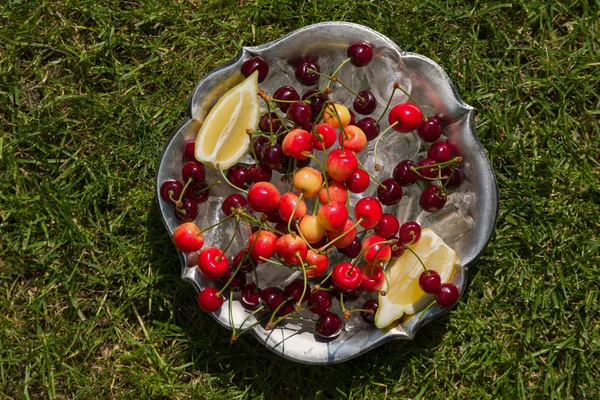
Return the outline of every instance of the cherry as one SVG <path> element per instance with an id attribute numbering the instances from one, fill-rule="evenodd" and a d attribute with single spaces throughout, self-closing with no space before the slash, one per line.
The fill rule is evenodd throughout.
<path id="1" fill-rule="evenodd" d="M 335 287 L 343 291 L 350 291 L 355 290 L 359 288 L 362 281 L 362 273 L 360 269 L 356 266 L 348 262 L 343 262 L 336 265 L 333 270 L 332 275 L 333 285 L 334 283 Z"/>
<path id="2" fill-rule="evenodd" d="M 334 128 L 329 124 L 323 123 L 317 125 L 315 133 L 313 137 L 313 148 L 316 150 L 323 150 L 323 146 L 325 146 L 325 149 L 329 149 L 335 142 L 336 138 L 336 133 Z"/>
<path id="3" fill-rule="evenodd" d="M 290 106 L 287 110 L 286 115 L 290 120 L 298 125 L 301 125 L 310 122 L 312 115 L 312 111 L 310 106 L 308 103 L 301 101 L 296 101 L 290 105 Z"/>
<path id="4" fill-rule="evenodd" d="M 269 182 L 258 182 L 251 187 L 248 192 L 247 198 L 249 206 L 255 211 L 260 212 L 267 212 L 277 208 L 281 197 L 278 189 L 274 185 Z"/>
<path id="5" fill-rule="evenodd" d="M 292 300 L 287 300 L 284 305 L 280 307 L 278 312 L 277 313 L 278 316 L 286 316 L 293 313 L 295 310 L 296 303 Z"/>
<path id="6" fill-rule="evenodd" d="M 313 135 L 302 129 L 294 129 L 286 134 L 281 146 L 282 146 L 282 150 L 285 155 L 290 156 L 298 160 L 305 160 L 309 157 L 303 154 L 306 152 L 311 153 L 313 149 Z"/>
<path id="7" fill-rule="evenodd" d="M 357 67 L 363 67 L 369 64 L 373 57 L 373 51 L 371 46 L 362 42 L 358 42 L 360 43 L 355 43 L 349 46 L 347 54 L 352 64 Z"/>
<path id="8" fill-rule="evenodd" d="M 198 265 L 201 272 L 206 278 L 216 279 L 220 278 L 226 274 L 229 267 L 227 257 L 219 248 L 213 247 L 207 247 L 200 252 L 198 256 Z"/>
<path id="9" fill-rule="evenodd" d="M 385 282 L 385 275 L 383 269 L 379 266 L 366 266 L 362 268 L 363 279 L 360 286 L 361 289 L 366 292 L 374 292 L 380 290 Z"/>
<path id="10" fill-rule="evenodd" d="M 336 337 L 341 333 L 342 327 L 342 319 L 336 314 L 330 312 L 326 312 L 325 314 L 321 315 L 316 325 L 316 334 L 321 337 L 329 339 Z"/>
<path id="11" fill-rule="evenodd" d="M 173 237 L 174 243 L 177 249 L 183 252 L 193 252 L 197 251 L 201 249 L 204 243 L 204 239 L 201 231 L 195 223 L 191 222 L 187 222 L 180 225 L 174 230 Z"/>
<path id="12" fill-rule="evenodd" d="M 220 294 L 219 294 L 217 289 L 213 287 L 206 287 L 205 289 L 201 290 L 197 298 L 198 304 L 203 311 L 208 312 L 212 312 L 216 311 L 220 309 L 224 302 L 224 297 Z"/>
<path id="13" fill-rule="evenodd" d="M 287 222 L 291 219 L 298 219 L 304 217 L 306 214 L 306 204 L 299 196 L 292 192 L 287 192 L 281 196 L 278 207 L 279 215 L 282 221 Z"/>
<path id="14" fill-rule="evenodd" d="M 351 177 L 346 183 L 348 190 L 354 193 L 361 193 L 367 189 L 370 183 L 370 178 L 366 171 L 362 170 L 364 169 L 357 168 L 354 172 Z"/>
<path id="15" fill-rule="evenodd" d="M 235 186 L 243 189 L 247 188 L 251 180 L 250 175 L 248 168 L 240 164 L 236 164 L 230 168 L 227 172 L 227 179 Z"/>
<path id="16" fill-rule="evenodd" d="M 185 144 L 184 149 L 184 159 L 190 161 L 195 160 L 195 141 L 190 141 Z"/>
<path id="17" fill-rule="evenodd" d="M 245 61 L 242 65 L 241 70 L 242 73 L 246 78 L 250 76 L 254 71 L 258 71 L 258 83 L 262 83 L 267 76 L 269 71 L 269 67 L 266 61 L 261 57 L 257 56 Z"/>
<path id="18" fill-rule="evenodd" d="M 260 294 L 260 298 L 266 307 L 269 311 L 273 311 L 286 300 L 284 293 L 282 290 L 276 287 L 268 287 L 263 289 Z"/>
<path id="19" fill-rule="evenodd" d="M 266 113 L 261 116 L 259 120 L 259 126 L 260 131 L 268 133 L 272 132 L 277 134 L 282 127 L 281 121 L 277 117 L 277 115 L 273 112 L 270 113 Z M 265 140 L 263 141 L 267 141 L 267 139 L 263 137 L 257 137 Z"/>
<path id="20" fill-rule="evenodd" d="M 294 175 L 293 180 L 293 184 L 297 191 L 303 194 L 304 197 L 308 198 L 312 198 L 318 195 L 322 185 L 323 181 L 323 177 L 321 173 L 317 170 L 311 167 L 303 167 L 297 171 Z"/>
<path id="21" fill-rule="evenodd" d="M 256 158 L 255 156 L 257 162 L 262 160 L 262 153 L 263 149 L 269 145 L 269 141 L 268 139 L 264 137 L 259 136 L 257 137 L 253 137 L 252 140 L 252 146 L 254 151 L 252 153 L 253 158 L 256 154 Z"/>
<path id="22" fill-rule="evenodd" d="M 379 302 L 378 304 L 378 299 L 370 299 L 365 302 L 361 307 L 361 309 L 366 310 L 372 310 L 372 314 L 371 312 L 362 311 L 360 315 L 363 320 L 368 324 L 374 324 L 375 317 L 376 311 L 377 313 Z"/>
<path id="23" fill-rule="evenodd" d="M 306 256 L 308 249 L 307 245 L 299 235 L 293 235 L 288 233 L 281 236 L 277 241 L 275 251 L 277 255 L 284 263 L 294 265 L 300 265 Z"/>
<path id="24" fill-rule="evenodd" d="M 436 300 L 440 306 L 440 307 L 444 308 L 448 308 L 454 306 L 458 302 L 460 295 L 458 289 L 455 284 L 449 283 L 442 283 L 439 288 L 435 295 Z"/>
<path id="25" fill-rule="evenodd" d="M 239 194 L 232 194 L 227 196 L 223 202 L 221 208 L 224 214 L 228 215 L 232 214 L 235 209 L 244 207 L 247 205 L 247 201 L 245 197 Z"/>
<path id="26" fill-rule="evenodd" d="M 319 80 L 320 75 L 316 72 L 320 72 L 320 68 L 316 63 L 309 61 L 305 61 L 298 65 L 296 69 L 295 74 L 296 78 L 303 84 L 309 86 L 315 85 Z"/>
<path id="27" fill-rule="evenodd" d="M 245 273 L 240 270 L 236 273 L 228 287 L 231 291 L 240 291 L 246 284 L 247 277 Z M 227 284 L 232 277 L 234 272 L 235 272 L 236 268 L 235 266 L 230 266 L 225 275 L 221 277 L 221 281 L 222 285 Z"/>
<path id="28" fill-rule="evenodd" d="M 339 104 L 329 104 L 325 110 L 323 117 L 325 122 L 331 125 L 335 128 L 340 128 L 349 125 L 350 121 L 352 117 L 348 108 L 343 105 Z"/>
<path id="29" fill-rule="evenodd" d="M 185 198 L 181 200 L 181 204 L 179 207 L 175 207 L 174 212 L 175 217 L 178 221 L 183 222 L 193 221 L 197 217 L 198 211 L 198 204 L 193 200 L 189 198 Z"/>
<path id="30" fill-rule="evenodd" d="M 183 181 L 186 182 L 191 178 L 195 184 L 200 184 L 204 182 L 206 176 L 204 166 L 200 162 L 196 161 L 188 161 L 183 165 L 182 172 Z"/>
<path id="31" fill-rule="evenodd" d="M 304 294 L 303 302 L 307 302 L 310 292 L 310 287 L 307 283 L 306 286 L 303 279 L 296 279 L 284 287 L 284 295 L 288 298 L 292 298 L 296 303 L 302 298 L 303 292 Z"/>
<path id="32" fill-rule="evenodd" d="M 354 100 L 353 105 L 355 111 L 360 114 L 367 115 L 372 113 L 375 111 L 377 104 L 376 98 L 375 97 L 371 90 L 364 90 L 358 93 L 358 97 Z"/>
<path id="33" fill-rule="evenodd" d="M 350 258 L 354 258 L 358 256 L 360 253 L 362 248 L 362 244 L 360 240 L 360 239 L 356 238 L 356 236 L 350 245 L 343 248 L 338 248 L 338 251 L 344 255 L 345 255 Z"/>
<path id="34" fill-rule="evenodd" d="M 362 219 L 361 226 L 368 229 L 373 228 L 377 225 L 381 217 L 382 213 L 382 206 L 380 202 L 376 198 L 372 197 L 361 198 L 356 204 L 355 207 L 355 216 L 357 220 Z"/>
<path id="35" fill-rule="evenodd" d="M 341 296 L 343 293 L 343 299 L 344 303 L 347 303 L 352 302 L 356 300 L 360 297 L 361 292 L 360 289 L 358 289 L 350 291 L 342 291 L 334 287 L 333 291 L 332 289 L 332 294 L 339 300 L 341 300 Z"/>
<path id="36" fill-rule="evenodd" d="M 266 217 L 267 221 L 275 223 L 283 222 L 279 212 L 279 208 L 263 213 Z M 281 198 L 280 201 L 281 203 Z"/>
<path id="37" fill-rule="evenodd" d="M 430 269 L 422 272 L 419 277 L 419 286 L 424 292 L 429 294 L 433 294 L 437 293 L 441 285 L 441 278 L 439 274 L 434 270 Z"/>
<path id="38" fill-rule="evenodd" d="M 442 175 L 449 176 L 448 181 L 445 187 L 449 189 L 454 189 L 458 187 L 462 182 L 464 174 L 461 168 L 457 166 L 451 166 L 446 168 L 442 171 Z"/>
<path id="39" fill-rule="evenodd" d="M 249 283 L 242 289 L 241 294 L 241 299 L 240 301 L 243 307 L 247 309 L 254 309 L 259 304 L 260 300 L 260 296 L 261 290 L 257 287 L 255 283 Z"/>
<path id="40" fill-rule="evenodd" d="M 327 161 L 327 171 L 334 180 L 340 182 L 344 182 L 350 179 L 353 173 L 358 168 L 358 162 L 356 157 L 352 151 L 343 151 L 339 148 L 333 150 L 328 154 Z"/>
<path id="41" fill-rule="evenodd" d="M 197 204 L 201 204 L 207 201 L 209 197 L 209 193 L 208 186 L 206 183 L 197 184 L 191 183 L 186 190 L 183 196 L 184 199 L 189 199 L 197 203 Z"/>
<path id="42" fill-rule="evenodd" d="M 269 259 L 275 252 L 278 238 L 275 234 L 267 230 L 261 230 L 254 233 L 250 236 L 248 243 L 248 248 L 250 248 L 250 256 L 255 262 L 260 263 L 265 262 L 260 258 Z"/>
<path id="43" fill-rule="evenodd" d="M 277 89 L 273 94 L 273 98 L 277 100 L 283 100 L 286 102 L 277 102 L 278 107 L 283 111 L 286 112 L 289 107 L 291 103 L 290 102 L 296 101 L 300 100 L 300 96 L 294 88 L 290 86 L 284 86 Z"/>
<path id="44" fill-rule="evenodd" d="M 350 115 L 350 120 L 348 124 L 349 125 L 355 125 L 356 121 L 356 117 L 354 112 L 352 110 L 348 110 L 348 111 Z"/>
<path id="45" fill-rule="evenodd" d="M 285 155 L 282 148 L 282 144 L 277 144 L 273 145 L 267 146 L 262 149 L 261 156 L 262 162 L 268 167 L 273 170 L 277 170 L 281 169 L 284 165 L 285 159 Z"/>
<path id="46" fill-rule="evenodd" d="M 348 219 L 343 227 L 337 230 L 331 231 L 327 231 L 327 236 L 330 242 L 341 236 L 342 237 L 335 241 L 334 246 L 340 248 L 344 248 L 351 245 L 356 236 L 356 230 L 357 229 L 353 228 L 354 222 L 350 219 Z"/>
<path id="47" fill-rule="evenodd" d="M 377 190 L 377 197 L 383 205 L 393 205 L 398 203 L 402 198 L 403 193 L 402 188 L 398 182 L 391 178 L 385 180 L 381 182 L 383 186 L 379 186 Z"/>
<path id="48" fill-rule="evenodd" d="M 442 133 L 442 126 L 440 121 L 438 117 L 433 116 L 424 121 L 421 121 L 418 127 L 417 131 L 419 136 L 423 141 L 431 143 L 437 141 L 440 137 Z"/>
<path id="49" fill-rule="evenodd" d="M 309 296 L 307 304 L 310 311 L 317 315 L 322 315 L 327 312 L 328 312 L 332 305 L 331 297 L 328 291 L 318 290 Z"/>
<path id="50" fill-rule="evenodd" d="M 234 257 L 232 261 L 233 268 L 237 268 L 241 262 L 240 271 L 246 273 L 251 272 L 255 269 L 256 265 L 252 258 L 248 257 L 244 258 L 247 252 L 241 249 Z"/>
<path id="51" fill-rule="evenodd" d="M 358 121 L 354 124 L 361 129 L 366 135 L 367 141 L 371 141 L 379 135 L 380 131 L 379 127 L 374 119 L 370 117 L 366 117 Z"/>
<path id="52" fill-rule="evenodd" d="M 368 265 L 383 265 L 389 261 L 391 257 L 391 248 L 388 244 L 384 243 L 379 243 L 385 241 L 383 238 L 375 235 L 369 237 L 364 240 L 362 245 L 363 257 L 365 261 Z"/>
<path id="53" fill-rule="evenodd" d="M 430 212 L 434 212 L 439 210 L 443 208 L 446 202 L 447 197 L 445 192 L 437 185 L 431 185 L 423 190 L 420 196 L 420 206 L 426 211 Z"/>
<path id="54" fill-rule="evenodd" d="M 325 103 L 328 99 L 327 95 L 321 92 L 317 89 L 312 89 L 304 93 L 301 100 L 304 100 L 310 104 L 313 119 L 317 117 L 321 112 L 322 108 L 324 107 Z"/>
<path id="55" fill-rule="evenodd" d="M 262 182 L 269 182 L 272 178 L 272 170 L 265 165 L 261 165 L 255 164 L 249 167 L 249 175 L 253 183 Z"/>
<path id="56" fill-rule="evenodd" d="M 450 145 L 446 142 L 436 142 L 431 145 L 429 149 L 427 154 L 429 158 L 433 159 L 437 162 L 440 163 L 448 161 L 452 158 L 452 151 Z"/>
<path id="57" fill-rule="evenodd" d="M 343 142 L 343 149 L 352 151 L 355 153 L 359 153 L 366 147 L 367 141 L 366 136 L 360 128 L 353 125 L 349 125 L 345 127 L 345 129 L 340 131 L 339 138 L 340 146 Z"/>
<path id="58" fill-rule="evenodd" d="M 408 221 L 401 225 L 399 229 L 399 237 L 401 241 L 405 244 L 413 244 L 418 242 L 421 236 L 421 226 L 416 222 L 412 221 Z"/>
<path id="59" fill-rule="evenodd" d="M 434 179 L 438 177 L 438 172 L 435 165 L 437 162 L 430 158 L 424 158 L 418 162 L 417 166 L 425 168 L 419 168 L 418 171 L 423 177 Z M 425 182 L 429 182 L 431 180 L 420 177 L 418 179 Z"/>
<path id="60" fill-rule="evenodd" d="M 400 226 L 398 219 L 394 215 L 387 213 L 383 213 L 379 222 L 375 228 L 375 233 L 379 236 L 383 237 L 385 239 L 391 239 L 397 233 Z"/>
<path id="61" fill-rule="evenodd" d="M 307 277 L 317 277 L 323 274 L 327 269 L 329 265 L 329 257 L 326 255 L 317 253 L 312 250 L 308 250 L 307 254 L 304 261 L 307 268 L 305 270 Z"/>
<path id="62" fill-rule="evenodd" d="M 408 186 L 416 182 L 420 178 L 410 169 L 418 167 L 414 161 L 410 160 L 404 160 L 399 162 L 394 169 L 393 174 L 394 179 L 402 186 Z"/>
<path id="63" fill-rule="evenodd" d="M 338 201 L 342 203 L 346 203 L 348 196 L 347 190 L 346 186 L 342 183 L 333 181 L 334 182 L 329 183 L 327 187 L 322 187 L 319 192 L 318 199 L 320 204 L 326 204 L 330 201 Z"/>
<path id="64" fill-rule="evenodd" d="M 398 104 L 392 108 L 388 116 L 388 121 L 390 125 L 397 123 L 392 128 L 398 132 L 407 133 L 417 129 L 423 118 L 420 108 L 414 103 L 407 102 Z"/>
<path id="65" fill-rule="evenodd" d="M 391 255 L 392 258 L 397 258 L 401 257 L 404 253 L 405 249 L 403 244 L 399 237 L 395 236 L 389 240 L 395 240 L 395 243 L 391 246 L 392 250 Z"/>
<path id="66" fill-rule="evenodd" d="M 317 216 L 309 215 L 305 215 L 300 221 L 298 226 L 299 230 L 307 241 L 309 243 L 315 243 L 322 239 L 325 235 L 327 231 L 326 230 L 319 221 Z"/>
<path id="67" fill-rule="evenodd" d="M 338 201 L 334 201 L 329 204 L 322 205 L 318 211 L 318 217 L 320 224 L 328 230 L 337 230 L 343 227 L 347 221 L 348 215 L 348 211 L 344 203 Z"/>
<path id="68" fill-rule="evenodd" d="M 174 180 L 169 180 L 162 183 L 160 190 L 160 196 L 163 200 L 174 203 L 178 201 L 184 186 L 181 182 Z"/>

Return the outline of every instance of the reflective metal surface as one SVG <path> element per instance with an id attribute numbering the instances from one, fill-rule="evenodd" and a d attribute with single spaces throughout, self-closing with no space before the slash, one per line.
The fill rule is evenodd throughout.
<path id="1" fill-rule="evenodd" d="M 257 54 L 268 60 L 288 60 L 304 56 L 317 57 L 335 52 L 345 55 L 348 45 L 360 41 L 366 41 L 374 48 L 386 49 L 386 57 L 399 60 L 397 67 L 411 82 L 417 103 L 430 105 L 448 124 L 443 132 L 464 160 L 462 164 L 466 179 L 459 191 L 468 191 L 474 195 L 469 206 L 469 216 L 472 220 L 472 228 L 451 246 L 457 251 L 458 268 L 452 281 L 464 292 L 467 280 L 468 266 L 476 262 L 490 240 L 497 219 L 498 197 L 496 179 L 487 157 L 475 133 L 473 119 L 474 110 L 460 99 L 448 77 L 439 65 L 420 55 L 401 51 L 397 45 L 381 34 L 366 27 L 350 23 L 328 22 L 305 27 L 273 42 L 259 46 L 243 48 L 236 58 L 210 73 L 198 83 L 189 100 L 187 118 L 177 127 L 165 146 L 159 165 L 156 186 L 158 202 L 165 226 L 171 235 L 179 223 L 173 216 L 172 205 L 163 201 L 158 194 L 162 182 L 169 179 L 180 179 L 183 143 L 194 140 L 203 119 L 224 92 L 221 82 L 230 87 L 244 79 L 239 71 L 242 63 Z M 324 340 L 317 337 L 309 324 L 289 323 L 268 332 L 260 325 L 253 328 L 251 333 L 269 349 L 285 358 L 308 364 L 329 364 L 347 360 L 391 340 L 413 338 L 422 326 L 445 312 L 436 305 L 423 312 L 401 320 L 389 329 L 381 330 L 363 324 L 342 332 L 338 339 Z M 208 284 L 197 270 L 195 256 L 181 253 L 182 277 L 198 290 Z M 224 326 L 231 327 L 227 300 L 221 310 L 213 314 L 215 319 Z M 232 306 L 233 319 L 238 327 L 248 314 L 235 299 Z M 201 206 L 200 214 L 221 212 L 214 204 Z M 224 196 L 231 192 L 227 188 L 214 187 L 213 196 Z M 241 234 L 238 245 L 242 247 L 248 233 Z M 215 179 L 218 175 L 209 171 Z"/>

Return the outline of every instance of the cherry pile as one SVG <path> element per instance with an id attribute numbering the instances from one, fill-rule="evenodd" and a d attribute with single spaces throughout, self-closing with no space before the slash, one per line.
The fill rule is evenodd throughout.
<path id="1" fill-rule="evenodd" d="M 371 89 L 355 92 L 335 76 L 347 62 L 358 68 L 368 66 L 374 56 L 371 46 L 365 43 L 355 43 L 348 47 L 348 58 L 329 76 L 315 61 L 303 61 L 296 66 L 295 77 L 307 90 L 301 94 L 292 86 L 282 86 L 270 94 L 260 90 L 258 94 L 267 106 L 256 132 L 248 132 L 251 138 L 249 153 L 254 161 L 249 165 L 237 164 L 226 170 L 219 169 L 223 179 L 208 184 L 204 165 L 194 159 L 194 142 L 186 143 L 182 151 L 181 180 L 169 180 L 161 183 L 160 199 L 172 204 L 174 216 L 180 223 L 173 236 L 176 247 L 182 252 L 198 252 L 198 267 L 203 276 L 213 280 L 213 285 L 203 289 L 198 296 L 198 304 L 206 312 L 218 311 L 224 303 L 226 290 L 236 292 L 236 298 L 267 330 L 288 319 L 306 319 L 307 311 L 314 315 L 315 333 L 324 338 L 337 337 L 350 313 L 357 312 L 367 324 L 372 324 L 378 307 L 377 295 L 385 283 L 385 270 L 391 259 L 399 257 L 420 237 L 421 227 L 414 221 L 401 222 L 385 209 L 399 203 L 407 186 L 416 184 L 422 187 L 419 204 L 425 211 L 434 212 L 444 208 L 448 190 L 456 189 L 462 182 L 461 157 L 454 154 L 452 146 L 442 139 L 443 124 L 437 116 L 424 117 L 420 107 L 413 101 L 388 106 L 377 119 L 371 116 L 378 106 Z M 237 228 L 243 224 L 251 227 L 252 233 L 244 248 L 232 252 L 233 237 L 225 248 L 205 246 L 203 233 L 216 227 L 199 227 L 193 222 L 198 214 L 198 205 L 209 199 L 211 186 L 225 182 L 236 191 L 222 200 L 220 212 L 224 215 L 220 222 L 233 219 Z M 368 142 L 374 141 L 374 166 L 378 172 L 377 146 L 385 134 L 405 135 L 415 131 L 428 149 L 425 159 L 399 161 L 388 178 L 379 180 L 362 165 L 357 155 L 367 148 Z M 422 290 L 434 295 L 440 307 L 451 307 L 458 301 L 459 293 L 454 284 L 441 282 L 437 272 L 425 270 L 419 280 Z M 258 288 L 257 265 L 271 263 L 292 271 L 301 271 L 302 277 L 283 287 Z M 247 77 L 258 70 L 260 84 L 269 75 L 269 63 L 261 57 L 253 57 L 242 64 L 241 73 Z M 334 81 L 353 94 L 352 110 L 329 99 Z M 365 196 L 351 206 L 349 193 L 364 193 L 373 180 L 378 185 L 376 196 Z M 289 183 L 289 190 L 283 193 L 272 182 L 273 178 Z M 329 265 L 334 252 L 345 257 L 345 261 Z M 342 316 L 331 312 L 335 300 L 340 303 Z M 380 123 L 386 113 L 389 126 L 381 132 Z M 355 308 L 347 307 L 361 297 L 364 303 Z M 328 82 L 324 88 L 315 87 L 323 76 Z M 392 98 L 396 90 L 405 91 L 395 82 Z M 232 341 L 241 333 L 234 330 Z"/>

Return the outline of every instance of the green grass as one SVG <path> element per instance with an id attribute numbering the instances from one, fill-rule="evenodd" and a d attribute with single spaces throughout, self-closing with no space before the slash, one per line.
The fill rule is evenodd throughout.
<path id="1" fill-rule="evenodd" d="M 0 6 L 0 399 L 189 398 L 518 398 L 597 399 L 600 395 L 600 238 L 600 111 L 600 1 L 577 0 L 557 2 L 425 1 L 394 2 L 310 1 L 144 1 L 5 1 Z M 467 294 L 450 314 L 426 326 L 414 341 L 390 343 L 344 364 L 326 367 L 308 367 L 281 360 L 248 335 L 230 348 L 227 332 L 196 307 L 194 289 L 179 279 L 179 259 L 158 214 L 153 191 L 157 162 L 165 141 L 185 114 L 187 95 L 206 73 L 233 57 L 242 46 L 267 42 L 308 24 L 327 20 L 355 21 L 383 32 L 406 49 L 432 58 L 447 71 L 464 100 L 477 108 L 476 129 L 497 174 L 501 198 L 497 229 L 486 253 L 472 270 Z"/>

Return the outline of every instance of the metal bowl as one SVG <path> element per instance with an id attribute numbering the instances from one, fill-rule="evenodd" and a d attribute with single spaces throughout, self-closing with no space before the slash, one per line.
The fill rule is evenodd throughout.
<path id="1" fill-rule="evenodd" d="M 360 25 L 342 22 L 326 22 L 305 27 L 275 41 L 257 47 L 244 47 L 236 58 L 209 73 L 194 89 L 189 99 L 187 116 L 175 130 L 165 145 L 159 164 L 156 186 L 158 202 L 164 224 L 171 235 L 179 223 L 173 216 L 173 207 L 158 196 L 161 183 L 169 179 L 180 179 L 183 146 L 187 141 L 194 140 L 203 119 L 224 92 L 224 85 L 230 87 L 242 80 L 240 68 L 244 61 L 259 54 L 280 69 L 289 70 L 291 64 L 304 57 L 321 59 L 329 57 L 344 60 L 348 45 L 361 41 L 369 43 L 375 50 L 374 62 L 365 70 L 371 72 L 368 79 L 388 79 L 390 87 L 396 79 L 412 87 L 412 95 L 427 115 L 438 114 L 446 123 L 444 134 L 456 153 L 463 157 L 464 182 L 453 197 L 458 200 L 452 209 L 431 214 L 411 215 L 424 225 L 452 227 L 436 232 L 444 237 L 445 231 L 458 233 L 445 238 L 457 253 L 457 270 L 452 279 L 463 294 L 467 281 L 468 267 L 477 261 L 490 240 L 497 218 L 498 194 L 495 176 L 485 152 L 475 132 L 473 121 L 474 109 L 461 100 L 447 75 L 438 64 L 423 56 L 403 51 L 392 41 L 380 33 Z M 435 305 L 422 312 L 404 317 L 385 331 L 355 321 L 335 339 L 325 340 L 315 335 L 312 327 L 303 323 L 288 323 L 269 331 L 259 324 L 250 330 L 255 337 L 269 349 L 285 358 L 306 364 L 330 364 L 348 360 L 391 340 L 413 338 L 422 326 L 446 312 Z M 203 278 L 197 267 L 197 254 L 186 254 L 179 252 L 182 268 L 182 278 L 192 284 L 198 291 L 211 283 Z M 214 318 L 225 327 L 231 328 L 230 315 L 237 327 L 249 313 L 234 299 L 230 311 L 227 299 L 221 311 L 213 313 Z M 219 220 L 217 203 L 208 202 L 200 206 L 199 217 L 206 223 Z M 225 196 L 232 191 L 220 185 L 211 189 L 213 197 Z M 249 232 L 243 232 L 234 245 L 241 249 L 247 239 Z M 382 153 L 388 155 L 388 163 L 396 163 L 393 146 Z M 222 243 L 228 239 L 226 234 L 216 232 L 213 239 Z M 350 78 L 364 85 L 364 75 Z M 208 171 L 209 178 L 218 179 L 216 171 Z M 211 234 L 207 234 L 207 243 L 211 242 Z M 402 202 L 396 211 L 406 207 Z M 411 138 L 418 140 L 414 131 Z"/>

